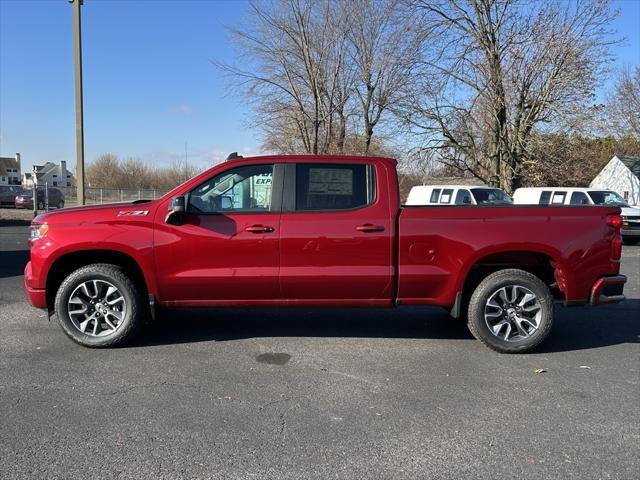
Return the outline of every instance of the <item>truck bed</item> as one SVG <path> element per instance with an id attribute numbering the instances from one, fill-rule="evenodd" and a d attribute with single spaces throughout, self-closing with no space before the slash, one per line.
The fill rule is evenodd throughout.
<path id="1" fill-rule="evenodd" d="M 590 289 L 600 275 L 618 273 L 619 261 L 611 260 L 611 242 L 615 232 L 605 224 L 607 215 L 620 213 L 618 207 L 583 206 L 402 206 L 398 219 L 398 302 L 407 304 L 424 303 L 453 306 L 458 293 L 462 291 L 472 269 L 498 265 L 509 265 L 516 256 L 521 260 L 525 256 L 531 265 L 550 270 L 543 265 L 552 265 L 552 270 L 540 273 L 553 276 L 558 289 L 567 303 L 580 303 L 588 301 Z"/>

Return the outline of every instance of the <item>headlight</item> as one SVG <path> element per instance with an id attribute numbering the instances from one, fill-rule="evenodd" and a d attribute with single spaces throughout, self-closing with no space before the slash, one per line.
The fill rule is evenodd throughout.
<path id="1" fill-rule="evenodd" d="M 629 225 L 628 221 L 628 217 L 626 216 L 622 216 L 622 226 L 627 226 Z"/>
<path id="2" fill-rule="evenodd" d="M 30 230 L 30 236 L 29 238 L 31 242 L 32 242 L 41 238 L 42 238 L 47 235 L 48 229 L 48 225 L 46 224 L 41 224 L 39 225 L 31 225 Z"/>

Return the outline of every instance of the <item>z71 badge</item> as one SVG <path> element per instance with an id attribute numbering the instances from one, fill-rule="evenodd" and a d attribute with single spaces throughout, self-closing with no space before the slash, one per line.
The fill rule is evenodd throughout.
<path id="1" fill-rule="evenodd" d="M 128 211 L 119 211 L 117 215 L 118 216 L 143 216 L 147 215 L 149 211 L 147 210 L 132 210 Z"/>

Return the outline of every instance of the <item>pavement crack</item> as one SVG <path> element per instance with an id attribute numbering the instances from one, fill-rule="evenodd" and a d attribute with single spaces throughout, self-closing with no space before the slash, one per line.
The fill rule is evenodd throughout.
<path id="1" fill-rule="evenodd" d="M 204 390 L 201 386 L 197 385 L 184 384 L 168 382 L 161 382 L 157 383 L 153 383 L 134 385 L 130 385 L 125 387 L 110 391 L 106 392 L 101 392 L 100 395 L 107 396 L 115 395 L 129 392 L 134 390 L 138 390 L 151 388 L 158 387 L 175 387 L 193 389 L 200 391 Z"/>
<path id="2" fill-rule="evenodd" d="M 376 382 L 369 380 L 365 378 L 354 375 L 348 373 L 342 372 L 335 370 L 329 369 L 325 371 L 327 371 L 330 373 L 337 375 L 354 380 L 365 383 L 375 386 L 380 386 L 380 384 Z"/>
<path id="3" fill-rule="evenodd" d="M 287 411 L 283 412 L 279 415 L 280 421 L 280 431 L 279 433 L 280 437 L 284 437 L 286 430 L 287 425 L 286 424 L 286 412 Z"/>
<path id="4" fill-rule="evenodd" d="M 285 398 L 281 398 L 283 399 L 280 399 L 268 402 L 258 407 L 258 410 L 261 411 L 265 410 L 266 408 L 276 404 L 281 403 L 287 401 Z"/>

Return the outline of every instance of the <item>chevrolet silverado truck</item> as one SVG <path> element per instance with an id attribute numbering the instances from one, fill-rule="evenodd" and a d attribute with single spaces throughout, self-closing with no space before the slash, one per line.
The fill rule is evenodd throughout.
<path id="1" fill-rule="evenodd" d="M 447 308 L 453 317 L 464 319 L 474 337 L 498 352 L 524 352 L 540 344 L 549 335 L 554 317 L 554 305 L 596 305 L 622 301 L 625 277 L 619 274 L 622 220 L 619 207 L 476 205 L 401 206 L 395 159 L 342 156 L 265 156 L 251 158 L 236 157 L 201 173 L 157 200 L 68 208 L 39 215 L 33 220 L 30 233 L 30 261 L 25 267 L 24 288 L 30 304 L 56 314 L 63 331 L 74 341 L 87 347 L 106 347 L 124 343 L 162 308 L 207 307 L 393 307 L 399 305 L 432 305 Z"/>

